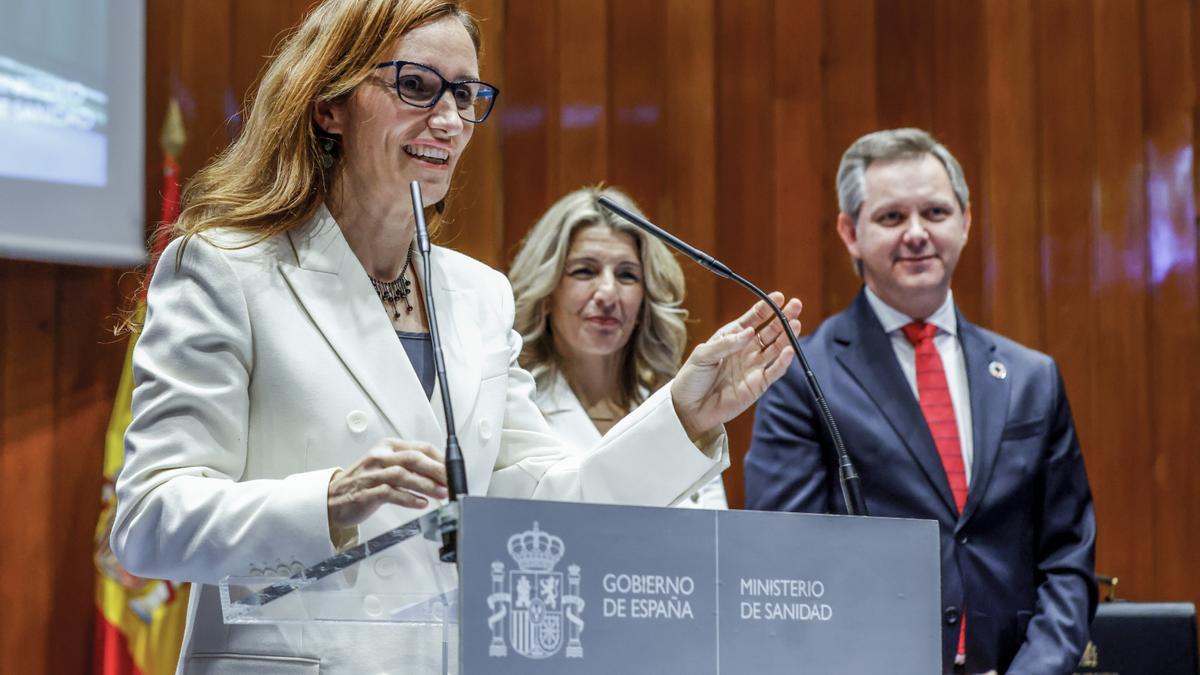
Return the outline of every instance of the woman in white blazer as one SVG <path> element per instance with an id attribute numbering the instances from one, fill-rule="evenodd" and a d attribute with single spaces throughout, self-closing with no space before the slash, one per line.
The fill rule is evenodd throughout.
<path id="1" fill-rule="evenodd" d="M 528 233 L 516 255 L 509 275 L 516 301 L 515 328 L 524 341 L 520 364 L 533 375 L 537 384 L 535 402 L 556 434 L 582 452 L 596 445 L 608 429 L 677 373 L 686 347 L 683 271 L 665 244 L 603 208 L 596 201 L 603 195 L 633 212 L 641 213 L 632 199 L 616 188 L 597 186 L 572 191 L 554 203 Z M 715 471 L 677 501 L 679 507 L 726 509 L 727 501 L 720 473 Z"/>
<path id="2" fill-rule="evenodd" d="M 753 330 L 768 314 L 758 305 L 697 348 L 678 376 L 606 435 L 594 452 L 580 458 L 555 439 L 533 401 L 534 381 L 517 363 L 521 338 L 512 330 L 514 305 L 507 279 L 481 263 L 441 247 L 432 252 L 431 285 L 423 288 L 421 263 L 413 255 L 414 222 L 408 184 L 420 180 L 431 221 L 441 212 L 453 170 L 477 124 L 487 118 L 498 91 L 478 79 L 478 25 L 454 0 L 327 0 L 312 11 L 266 69 L 240 138 L 189 183 L 175 234 L 149 284 L 146 317 L 134 356 L 135 391 L 111 543 L 120 561 L 135 575 L 193 582 L 180 673 L 287 673 L 440 672 L 440 643 L 422 628 L 368 625 L 224 625 L 216 582 L 227 576 L 289 574 L 415 517 L 447 497 L 441 449 L 446 435 L 440 396 L 433 384 L 423 294 L 434 294 L 469 487 L 476 494 L 648 504 L 668 504 L 728 458 L 721 424 L 749 406 L 786 368 L 792 355 L 772 329 Z M 423 584 L 418 565 L 397 555 L 394 578 L 409 587 Z"/>

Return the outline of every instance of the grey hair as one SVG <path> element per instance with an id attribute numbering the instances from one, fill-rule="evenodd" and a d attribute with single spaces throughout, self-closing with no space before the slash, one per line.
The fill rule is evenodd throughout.
<path id="1" fill-rule="evenodd" d="M 874 132 L 861 137 L 848 148 L 842 157 L 837 176 L 838 203 L 841 211 L 857 222 L 864 201 L 865 173 L 869 165 L 875 161 L 913 158 L 929 154 L 940 161 L 948 173 L 952 187 L 961 208 L 965 211 L 969 202 L 969 191 L 961 165 L 947 148 L 926 131 L 915 128 L 902 128 Z"/>
<path id="2" fill-rule="evenodd" d="M 644 392 L 653 392 L 674 376 L 681 363 L 686 343 L 686 310 L 682 306 L 685 289 L 682 269 L 666 245 L 598 205 L 597 198 L 605 196 L 634 213 L 642 213 L 629 197 L 615 188 L 598 185 L 579 189 L 566 195 L 551 206 L 525 237 L 513 261 L 509 275 L 515 298 L 515 327 L 525 343 L 519 361 L 534 377 L 539 388 L 549 386 L 558 371 L 561 357 L 554 346 L 549 323 L 550 297 L 559 285 L 574 233 L 588 226 L 602 224 L 634 238 L 642 266 L 644 289 L 642 305 L 634 332 L 626 346 L 620 378 L 624 405 L 639 403 Z"/>

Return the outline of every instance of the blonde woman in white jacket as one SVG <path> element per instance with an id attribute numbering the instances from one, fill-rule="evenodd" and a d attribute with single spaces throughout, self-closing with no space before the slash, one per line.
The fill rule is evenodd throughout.
<path id="1" fill-rule="evenodd" d="M 520 362 L 537 380 L 536 402 L 553 431 L 583 454 L 598 444 L 605 432 L 674 376 L 680 365 L 686 344 L 683 273 L 667 246 L 599 206 L 597 199 L 604 195 L 634 212 L 639 212 L 631 198 L 613 187 L 594 186 L 573 191 L 554 204 L 525 237 L 509 274 L 516 298 L 516 329 L 522 335 L 524 347 Z M 724 509 L 728 506 L 719 467 L 715 467 L 674 502 L 681 507 Z"/>
<path id="2" fill-rule="evenodd" d="M 424 294 L 434 295 L 456 423 L 472 494 L 663 505 L 686 493 L 698 478 L 728 462 L 722 424 L 749 406 L 783 373 L 793 356 L 776 331 L 758 330 L 767 310 L 759 304 L 698 347 L 676 377 L 606 435 L 594 452 L 580 458 L 553 435 L 532 399 L 535 380 L 516 363 L 522 342 L 513 328 L 514 302 L 505 276 L 466 256 L 435 246 L 429 287 L 413 250 L 415 220 L 407 186 L 420 180 L 428 219 L 435 223 L 475 125 L 486 120 L 499 89 L 480 81 L 478 24 L 455 0 L 327 0 L 316 6 L 267 67 L 239 138 L 189 183 L 175 234 L 149 284 L 146 317 L 133 357 L 135 386 L 110 544 L 119 560 L 134 575 L 192 582 L 180 673 L 441 673 L 440 633 L 427 627 L 362 624 L 224 625 L 217 583 L 226 576 L 288 575 L 351 545 L 408 521 L 446 499 L 445 420 L 432 369 Z M 395 574 L 409 591 L 424 587 L 419 565 L 396 554 Z"/>

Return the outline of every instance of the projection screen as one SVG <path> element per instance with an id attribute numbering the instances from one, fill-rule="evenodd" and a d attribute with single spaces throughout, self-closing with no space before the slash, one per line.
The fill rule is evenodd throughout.
<path id="1" fill-rule="evenodd" d="M 145 13 L 143 0 L 0 0 L 0 141 L 0 257 L 109 266 L 137 265 L 144 261 L 144 59 Z"/>

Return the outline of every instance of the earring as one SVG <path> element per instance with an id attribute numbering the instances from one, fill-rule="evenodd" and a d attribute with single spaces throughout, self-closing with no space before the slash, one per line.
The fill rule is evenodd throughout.
<path id="1" fill-rule="evenodd" d="M 323 168 L 327 170 L 331 168 L 335 161 L 334 153 L 335 145 L 335 141 L 331 138 L 323 138 L 320 144 L 320 161 Z"/>

